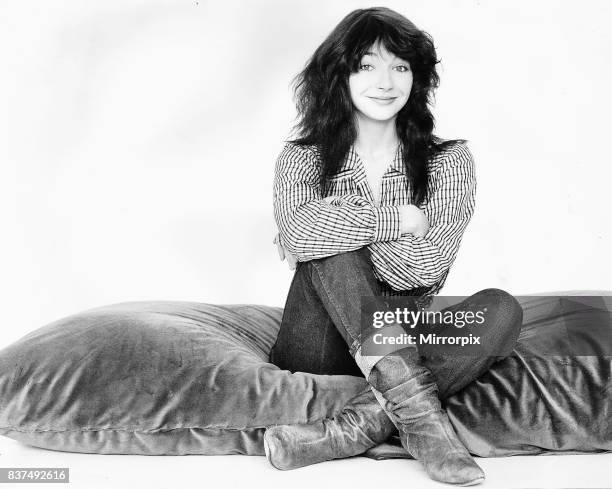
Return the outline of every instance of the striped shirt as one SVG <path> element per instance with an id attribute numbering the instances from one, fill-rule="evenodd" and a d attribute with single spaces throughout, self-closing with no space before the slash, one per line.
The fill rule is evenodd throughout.
<path id="1" fill-rule="evenodd" d="M 319 182 L 321 163 L 316 147 L 286 143 L 276 162 L 273 190 L 275 219 L 279 230 L 281 244 L 300 261 L 317 259 L 368 246 L 376 277 L 382 283 L 384 295 L 433 295 L 441 289 L 457 254 L 463 233 L 474 212 L 476 181 L 472 154 L 464 144 L 457 143 L 437 154 L 428 164 L 428 198 L 419 207 L 425 214 L 430 225 L 427 235 L 421 238 L 410 234 L 401 235 L 399 206 L 412 203 L 402 158 L 402 149 L 400 145 L 391 164 L 383 175 L 381 184 L 380 205 L 376 205 L 372 191 L 368 183 L 364 166 L 352 145 L 338 173 L 331 178 L 326 192 L 322 194 Z"/>

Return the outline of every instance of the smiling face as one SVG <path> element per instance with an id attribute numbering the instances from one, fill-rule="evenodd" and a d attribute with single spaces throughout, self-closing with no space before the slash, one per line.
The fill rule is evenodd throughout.
<path id="1" fill-rule="evenodd" d="M 397 114 L 405 105 L 409 97 L 413 79 L 409 63 L 389 52 L 380 43 L 371 47 L 359 62 L 358 71 L 350 74 L 349 79 L 349 88 L 352 101 L 357 110 L 357 117 L 383 122 L 394 120 Z"/>

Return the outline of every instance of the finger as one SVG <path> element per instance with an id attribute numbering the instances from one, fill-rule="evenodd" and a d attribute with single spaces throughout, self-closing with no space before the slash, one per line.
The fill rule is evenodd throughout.
<path id="1" fill-rule="evenodd" d="M 281 243 L 276 243 L 277 250 L 279 257 L 279 258 L 282 262 L 285 258 L 284 248 L 279 244 Z"/>
<path id="2" fill-rule="evenodd" d="M 289 266 L 291 270 L 295 269 L 297 264 L 297 260 L 295 256 L 289 253 L 287 255 L 287 259 Z"/>

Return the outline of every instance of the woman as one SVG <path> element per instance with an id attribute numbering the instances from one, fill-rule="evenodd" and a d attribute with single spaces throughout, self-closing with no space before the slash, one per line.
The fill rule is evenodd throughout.
<path id="1" fill-rule="evenodd" d="M 493 289 L 484 290 L 451 309 L 488 310 L 481 341 L 488 346 L 488 355 L 475 358 L 426 354 L 415 346 L 402 345 L 383 354 L 370 354 L 362 346 L 371 339 L 371 331 L 361 331 L 360 297 L 403 295 L 426 298 L 441 290 L 474 207 L 475 181 L 472 157 L 464 141 L 443 141 L 433 135 L 434 120 L 428 105 L 438 83 L 436 54 L 431 38 L 403 16 L 386 8 L 359 9 L 346 16 L 316 51 L 296 80 L 299 138 L 287 143 L 277 161 L 274 186 L 274 212 L 279 231 L 276 241 L 282 256 L 298 265 L 287 300 L 279 335 L 270 359 L 281 368 L 320 374 L 363 374 L 371 387 L 354 399 L 335 418 L 308 425 L 278 426 L 267 429 L 264 442 L 269 461 L 279 469 L 294 468 L 330 459 L 356 455 L 386 440 L 398 428 L 403 447 L 423 464 L 431 478 L 444 482 L 465 485 L 480 483 L 485 476 L 456 435 L 438 399 L 454 393 L 487 370 L 497 357 L 510 354 L 517 337 L 523 315 L 519 305 L 509 294 Z"/>

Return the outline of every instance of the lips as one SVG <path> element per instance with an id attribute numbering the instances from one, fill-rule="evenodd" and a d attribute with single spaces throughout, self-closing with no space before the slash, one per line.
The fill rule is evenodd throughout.
<path id="1" fill-rule="evenodd" d="M 392 104 L 397 97 L 368 97 L 376 103 L 380 105 L 388 105 Z"/>

